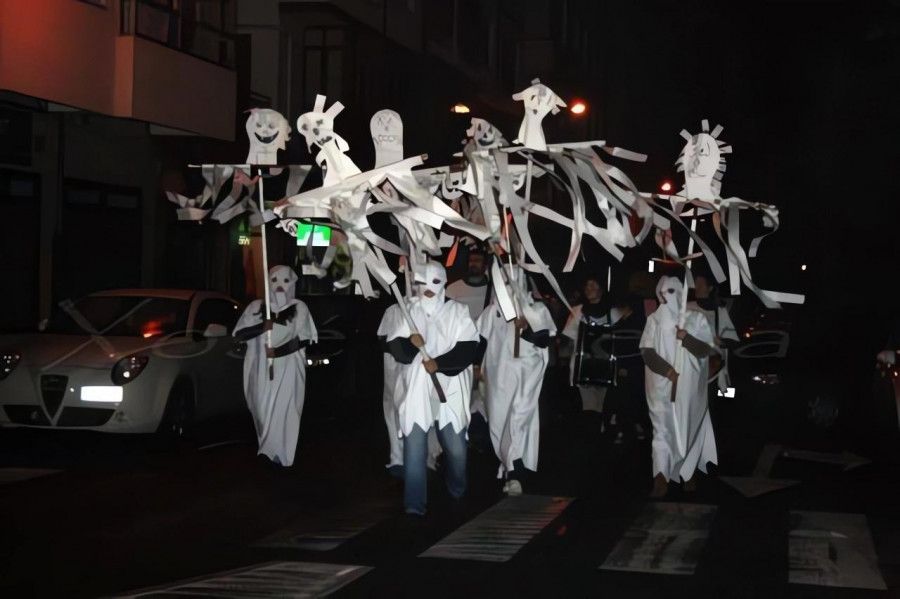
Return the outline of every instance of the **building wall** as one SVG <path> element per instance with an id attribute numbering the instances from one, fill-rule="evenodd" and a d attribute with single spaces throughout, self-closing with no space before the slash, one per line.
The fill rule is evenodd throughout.
<path id="1" fill-rule="evenodd" d="M 0 3 L 0 89 L 107 115 L 133 118 L 226 140 L 234 139 L 234 114 L 235 72 L 153 42 L 132 36 L 120 36 L 120 1 L 111 1 L 106 9 L 73 0 L 53 0 L 31 1 L 18 0 Z"/>

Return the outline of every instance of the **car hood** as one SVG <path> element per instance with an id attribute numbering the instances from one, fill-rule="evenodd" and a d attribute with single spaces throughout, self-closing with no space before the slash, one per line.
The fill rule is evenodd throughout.
<path id="1" fill-rule="evenodd" d="M 22 363 L 32 368 L 75 367 L 100 368 L 110 368 L 119 360 L 126 356 L 149 349 L 160 343 L 159 338 L 144 339 L 129 337 L 113 337 L 109 336 L 93 338 L 87 335 L 27 334 L 19 335 L 0 336 L 0 351 L 14 351 L 22 355 Z"/>

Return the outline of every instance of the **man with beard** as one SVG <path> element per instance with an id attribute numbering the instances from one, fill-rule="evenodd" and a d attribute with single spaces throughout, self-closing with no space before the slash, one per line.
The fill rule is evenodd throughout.
<path id="1" fill-rule="evenodd" d="M 398 407 L 399 425 L 403 440 L 404 505 L 407 514 L 425 515 L 427 499 L 427 434 L 436 426 L 439 441 L 445 455 L 445 478 L 449 493 L 455 499 L 460 499 L 466 491 L 466 433 L 469 422 L 469 407 L 472 384 L 472 368 L 479 349 L 479 335 L 465 305 L 445 298 L 446 271 L 438 262 L 428 262 L 423 281 L 416 296 L 409 301 L 409 314 L 415 326 L 414 333 L 404 318 L 385 336 L 389 349 L 399 364 L 395 392 Z M 446 401 L 441 403 L 432 375 L 440 386 Z M 418 349 L 423 347 L 430 359 L 425 360 Z"/>
<path id="2" fill-rule="evenodd" d="M 265 321 L 265 307 L 262 300 L 255 300 L 248 305 L 236 326 L 233 336 L 248 345 L 244 361 L 244 384 L 245 396 L 254 421 L 259 443 L 258 453 L 283 466 L 291 466 L 295 455 L 305 394 L 306 346 L 317 341 L 317 330 L 306 304 L 295 297 L 297 274 L 288 266 L 273 266 L 269 273 L 270 304 L 272 320 Z M 271 348 L 266 333 L 271 330 Z"/>
<path id="3" fill-rule="evenodd" d="M 686 310 L 684 328 L 679 328 L 681 295 L 683 290 L 681 281 L 674 277 L 663 276 L 657 286 L 657 296 L 660 304 L 656 311 L 648 317 L 640 344 L 645 365 L 646 394 L 653 428 L 652 459 L 654 478 L 652 497 L 663 497 L 667 492 L 668 480 L 685 480 L 685 491 L 692 491 L 695 487 L 694 475 L 697 469 L 706 472 L 707 462 L 717 463 L 716 445 L 708 409 L 706 372 L 708 368 L 708 356 L 712 350 L 713 334 L 705 316 L 698 311 Z M 675 368 L 677 350 L 684 352 L 680 373 Z M 678 349 L 676 341 L 681 341 L 682 349 Z"/>
<path id="4" fill-rule="evenodd" d="M 484 310 L 490 298 L 490 281 L 487 275 L 487 256 L 478 249 L 473 247 L 469 252 L 467 262 L 467 273 L 465 277 L 447 286 L 446 293 L 448 297 L 464 304 L 468 307 L 471 319 L 476 322 Z M 484 400 L 484 386 L 479 372 L 480 366 L 476 365 L 475 369 L 470 409 L 473 417 L 470 427 L 469 433 L 473 446 L 480 451 L 484 451 L 488 445 L 487 415 Z"/>
<path id="5" fill-rule="evenodd" d="M 468 256 L 466 276 L 447 286 L 446 291 L 446 296 L 467 306 L 472 320 L 476 321 L 488 303 L 489 295 L 489 279 L 487 275 L 487 259 L 485 254 L 477 249 L 471 249 Z"/>

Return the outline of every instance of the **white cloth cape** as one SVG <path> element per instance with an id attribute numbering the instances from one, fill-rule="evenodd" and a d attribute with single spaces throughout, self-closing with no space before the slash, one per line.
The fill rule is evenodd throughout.
<path id="1" fill-rule="evenodd" d="M 457 376 L 448 376 L 437 372 L 437 378 L 447 399 L 446 404 L 440 402 L 430 376 L 424 368 L 422 354 L 418 353 L 410 364 L 399 364 L 394 397 L 398 407 L 400 430 L 407 437 L 417 423 L 423 431 L 428 431 L 437 420 L 440 429 L 451 423 L 456 434 L 468 427 L 472 380 L 472 366 L 467 368 Z M 430 357 L 435 358 L 453 349 L 458 342 L 479 341 L 478 333 L 465 305 L 449 299 L 429 317 L 420 305 L 418 296 L 409 301 L 410 313 L 418 331 L 425 341 L 425 349 Z M 396 338 L 407 338 L 412 334 L 405 319 L 401 319 L 396 328 L 387 335 L 388 342 Z"/>
<path id="2" fill-rule="evenodd" d="M 473 321 L 476 321 L 481 314 L 485 309 L 488 294 L 491 288 L 489 283 L 479 286 L 471 286 L 463 278 L 450 284 L 446 288 L 446 296 L 466 305 Z"/>
<path id="3" fill-rule="evenodd" d="M 718 315 L 718 330 L 716 327 L 716 313 L 712 310 L 706 310 L 702 308 L 695 302 L 689 302 L 686 307 L 690 310 L 695 310 L 703 314 L 706 318 L 710 328 L 720 340 L 728 340 L 736 342 L 740 340 L 735 327 L 726 308 L 721 306 L 717 307 Z M 728 371 L 728 351 L 724 346 L 717 344 L 715 347 L 715 351 L 720 354 L 724 363 L 716 378 L 719 389 L 724 392 L 730 384 L 730 379 Z M 707 370 L 704 377 L 710 382 L 709 370 L 707 361 Z"/>
<path id="4" fill-rule="evenodd" d="M 270 381 L 265 347 L 268 336 L 264 333 L 247 341 L 247 349 L 243 366 L 244 393 L 257 431 L 259 446 L 258 453 L 266 456 L 284 466 L 292 466 L 299 436 L 299 429 L 305 394 L 306 351 L 303 349 L 283 357 L 275 358 L 273 364 L 274 378 Z M 293 319 L 285 324 L 274 323 L 272 333 L 272 347 L 276 348 L 298 337 L 302 340 L 317 341 L 317 330 L 307 307 L 302 301 L 294 299 L 283 310 L 296 305 L 296 313 Z M 255 300 L 248 305 L 235 328 L 235 333 L 264 321 L 265 313 L 261 300 Z"/>
<path id="5" fill-rule="evenodd" d="M 683 368 L 679 374 L 675 403 L 671 402 L 671 383 L 668 378 L 657 374 L 645 367 L 645 388 L 653 430 L 652 452 L 653 474 L 663 474 L 667 480 L 690 480 L 697 469 L 706 472 L 706 462 L 717 463 L 717 450 L 708 408 L 707 386 L 708 358 L 698 358 L 683 348 L 684 355 Z M 653 349 L 670 364 L 675 364 L 676 333 L 677 319 L 662 306 L 649 316 L 639 346 Z M 713 345 L 713 336 L 707 320 L 701 312 L 687 310 L 684 329 L 692 336 L 709 345 Z M 685 445 L 685 453 L 680 453 L 676 437 L 676 425 Z"/>
<path id="6" fill-rule="evenodd" d="M 522 459 L 524 466 L 531 471 L 537 471 L 539 446 L 539 397 L 549 357 L 548 349 L 538 347 L 520 338 L 518 359 L 514 357 L 515 335 L 515 321 L 506 322 L 498 305 L 492 303 L 479 317 L 477 325 L 480 336 L 486 339 L 487 345 L 482 368 L 486 391 L 485 400 L 492 444 L 496 454 L 501 463 L 498 478 L 513 470 L 515 460 Z M 528 319 L 535 332 L 546 330 L 552 336 L 556 334 L 556 328 L 548 309 L 542 303 L 533 303 L 524 309 L 530 311 Z"/>
<path id="7" fill-rule="evenodd" d="M 383 359 L 384 374 L 383 383 L 383 413 L 388 432 L 390 450 L 388 467 L 403 465 L 403 443 L 399 433 L 399 415 L 394 396 L 399 364 L 389 352 L 383 352 Z M 387 337 L 393 331 L 397 330 L 403 322 L 403 316 L 399 305 L 393 304 L 387 308 L 383 316 L 377 332 L 377 337 Z"/>

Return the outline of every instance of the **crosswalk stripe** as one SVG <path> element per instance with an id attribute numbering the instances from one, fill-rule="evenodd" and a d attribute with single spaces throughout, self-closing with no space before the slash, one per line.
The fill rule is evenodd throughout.
<path id="1" fill-rule="evenodd" d="M 878 561 L 865 515 L 840 513 L 792 511 L 789 544 L 789 582 L 797 584 L 887 590 L 886 584 L 878 568 Z"/>
<path id="2" fill-rule="evenodd" d="M 572 502 L 570 498 L 522 495 L 504 499 L 452 533 L 420 555 L 420 557 L 440 558 L 500 562 L 508 561 L 526 544 L 557 517 Z"/>
<path id="3" fill-rule="evenodd" d="M 606 570 L 685 575 L 690 575 L 695 572 L 699 558 L 709 535 L 708 531 L 716 512 L 716 507 L 711 505 L 668 503 L 647 503 L 599 569 Z"/>
<path id="4" fill-rule="evenodd" d="M 274 562 L 239 570 L 230 571 L 123 595 L 118 599 L 158 599 L 182 597 L 214 597 L 222 599 L 241 599 L 277 597 L 287 599 L 301 599 L 326 596 L 366 574 L 372 568 L 364 566 L 299 562 Z"/>

